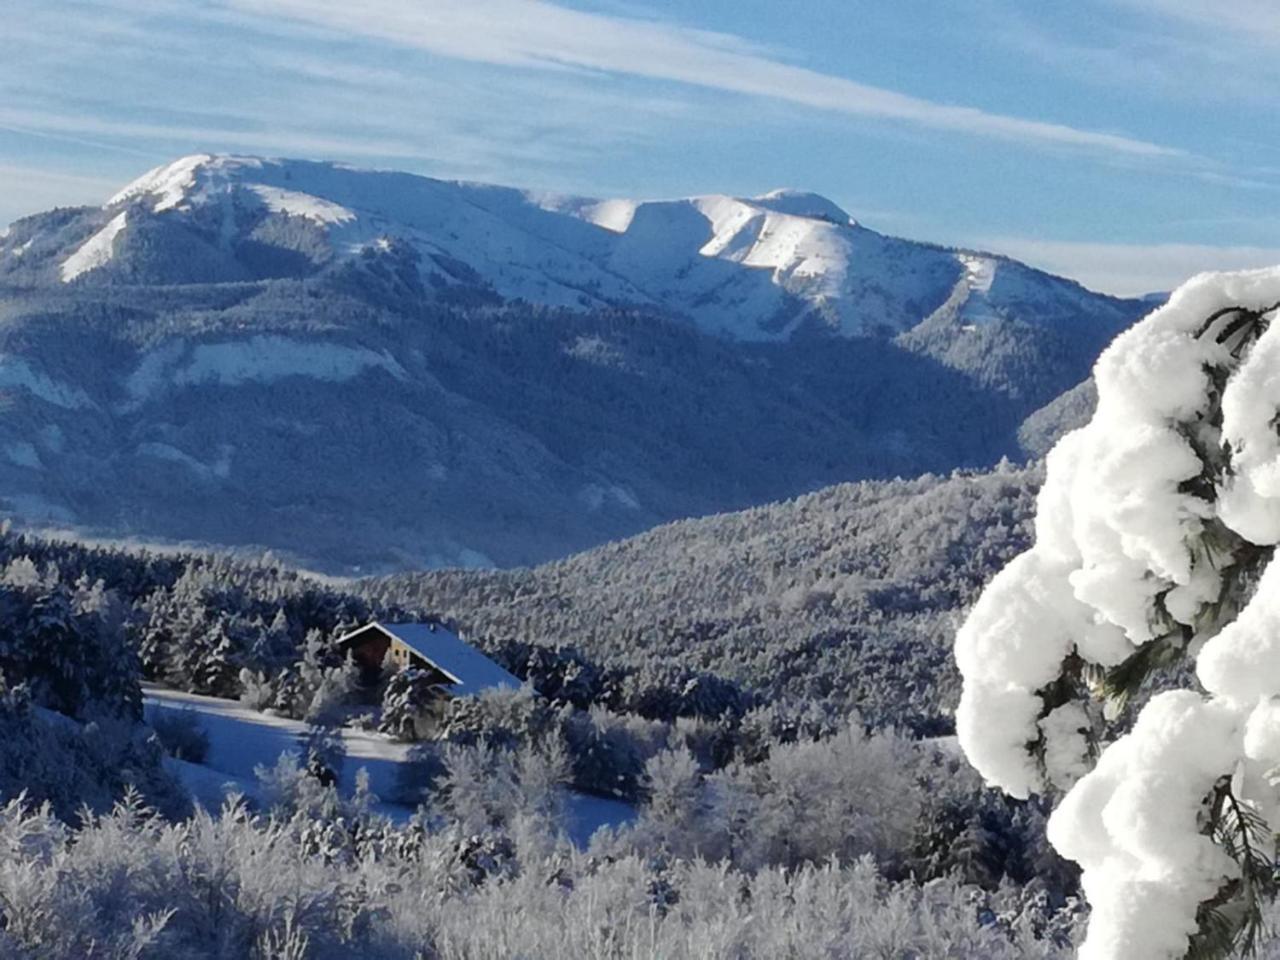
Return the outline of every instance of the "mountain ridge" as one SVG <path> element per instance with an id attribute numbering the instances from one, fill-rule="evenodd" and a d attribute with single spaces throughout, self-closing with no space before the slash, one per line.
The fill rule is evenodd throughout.
<path id="1" fill-rule="evenodd" d="M 1010 260 L 889 238 L 857 225 L 827 200 L 801 191 L 627 205 L 296 161 L 193 157 L 143 176 L 102 207 L 53 210 L 15 223 L 0 242 L 0 509 L 17 519 L 101 536 L 271 549 L 302 565 L 337 573 L 447 566 L 533 564 L 634 534 L 666 521 L 750 507 L 842 482 L 983 467 L 1024 455 L 1018 430 L 1029 416 L 1087 377 L 1097 353 L 1147 305 L 1098 295 Z M 810 241 L 836 236 L 836 250 L 877 256 L 816 260 Z M 611 223 L 613 231 L 562 211 L 567 208 Z"/>
<path id="2" fill-rule="evenodd" d="M 853 337 L 878 330 L 900 335 L 964 291 L 963 320 L 976 325 L 1004 312 L 1034 309 L 1041 323 L 1078 312 L 1083 301 L 1096 311 L 1127 314 L 1118 301 L 996 254 L 901 240 L 867 229 L 826 197 L 782 188 L 749 199 L 716 194 L 669 200 L 598 199 L 306 161 L 195 154 L 153 169 L 116 193 L 83 224 L 75 242 L 44 251 L 65 282 L 134 281 L 125 267 L 112 276 L 117 246 L 129 247 L 131 234 L 181 225 L 192 250 L 191 234 L 205 235 L 205 267 L 215 279 L 301 275 L 360 256 L 386 254 L 398 240 L 412 248 L 427 286 L 445 290 L 473 285 L 499 298 L 573 309 L 633 307 L 680 314 L 709 332 L 750 340 L 785 339 L 806 328 Z M 34 237 L 18 229 L 0 241 L 0 277 L 32 264 Z M 172 267 L 157 274 L 159 282 L 189 282 L 183 270 Z M 263 262 L 262 247 L 273 248 L 277 262 Z"/>

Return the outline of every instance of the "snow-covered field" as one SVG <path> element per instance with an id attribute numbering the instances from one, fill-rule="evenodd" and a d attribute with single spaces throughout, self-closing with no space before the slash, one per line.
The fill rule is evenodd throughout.
<path id="1" fill-rule="evenodd" d="M 178 691 L 144 683 L 144 707 L 148 720 L 159 714 L 195 711 L 211 746 L 202 765 L 171 759 L 172 769 L 199 803 L 210 809 L 219 808 L 226 793 L 234 791 L 253 798 L 256 792 L 255 766 L 273 766 L 282 752 L 299 751 L 308 731 L 306 723 L 261 713 L 237 702 Z M 373 732 L 344 728 L 342 734 L 347 757 L 339 776 L 339 789 L 351 791 L 358 770 L 366 768 L 373 792 L 382 798 L 395 796 L 400 767 L 406 762 L 410 746 Z M 621 824 L 634 816 L 634 809 L 626 803 L 570 792 L 568 832 L 575 843 L 583 847 L 600 826 Z M 406 820 L 414 811 L 411 805 L 382 799 L 376 809 L 395 820 Z"/>

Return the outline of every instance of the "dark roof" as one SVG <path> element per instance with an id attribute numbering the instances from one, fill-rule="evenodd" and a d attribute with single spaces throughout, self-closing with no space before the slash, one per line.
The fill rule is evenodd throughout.
<path id="1" fill-rule="evenodd" d="M 474 647 L 462 640 L 453 632 L 438 623 L 401 623 L 383 624 L 375 621 L 339 638 L 338 643 L 342 645 L 372 627 L 398 639 L 453 680 L 449 687 L 451 692 L 460 695 L 475 694 L 487 689 L 506 687 L 513 689 L 520 687 L 521 681 Z"/>

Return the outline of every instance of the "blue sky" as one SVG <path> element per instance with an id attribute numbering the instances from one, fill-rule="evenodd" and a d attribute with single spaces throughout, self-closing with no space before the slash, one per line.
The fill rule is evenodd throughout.
<path id="1" fill-rule="evenodd" d="M 236 152 L 317 158 L 578 193 L 654 197 L 716 192 L 750 195 L 783 185 L 822 192 L 876 230 L 928 240 L 996 249 L 1122 294 L 1167 287 L 1197 270 L 1280 263 L 1280 135 L 1275 103 L 1280 77 L 1280 7 L 1263 0 L 1077 0 L 1069 5 L 987 0 L 950 4 L 929 0 L 646 0 L 90 0 L 6 0 L 0 16 L 0 222 L 59 204 L 97 202 L 149 167 L 192 152 Z"/>

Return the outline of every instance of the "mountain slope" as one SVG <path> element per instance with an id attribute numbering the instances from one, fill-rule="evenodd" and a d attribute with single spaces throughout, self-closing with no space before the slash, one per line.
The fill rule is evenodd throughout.
<path id="1" fill-rule="evenodd" d="M 315 567 L 334 571 L 539 562 L 679 518 L 751 506 L 843 481 L 984 466 L 1017 454 L 1021 420 L 1085 377 L 1101 345 L 1142 310 L 1000 257 L 952 250 L 876 235 L 822 197 L 782 190 L 753 199 L 707 197 L 665 202 L 599 201 L 296 161 L 195 157 L 152 171 L 100 208 L 56 210 L 17 222 L 0 242 L 0 506 L 19 518 L 107 535 L 273 548 Z"/>
<path id="2" fill-rule="evenodd" d="M 677 668 L 708 671 L 774 698 L 829 699 L 842 710 L 855 706 L 871 724 L 905 724 L 923 733 L 948 730 L 959 686 L 952 655 L 954 620 L 996 571 L 1028 545 L 1039 474 L 1033 470 L 997 470 L 992 473 L 838 485 L 786 502 L 659 527 L 645 534 L 530 570 L 410 573 L 366 581 L 359 588 L 377 602 L 424 607 L 455 619 L 464 630 L 496 642 L 570 643 L 600 662 L 632 667 L 658 689 L 665 671 Z"/>

